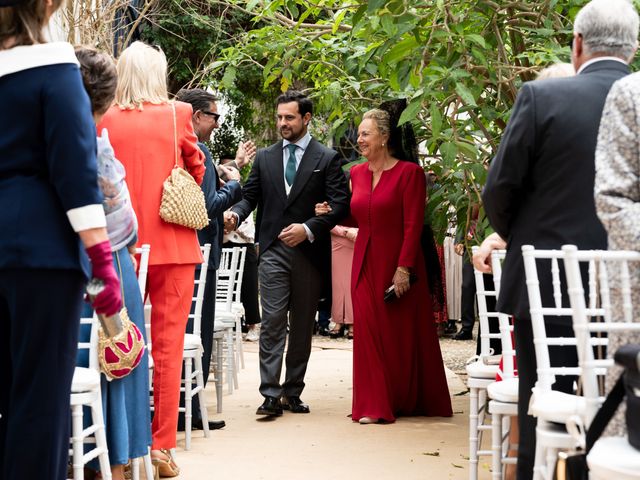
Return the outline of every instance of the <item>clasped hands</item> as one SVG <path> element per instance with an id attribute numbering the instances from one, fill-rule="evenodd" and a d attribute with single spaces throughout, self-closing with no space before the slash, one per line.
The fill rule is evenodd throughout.
<path id="1" fill-rule="evenodd" d="M 283 229 L 277 237 L 286 245 L 293 248 L 307 239 L 307 232 L 303 225 L 299 223 L 293 223 Z M 229 233 L 236 229 L 238 216 L 230 211 L 226 211 L 223 215 L 224 225 L 224 232 Z"/>

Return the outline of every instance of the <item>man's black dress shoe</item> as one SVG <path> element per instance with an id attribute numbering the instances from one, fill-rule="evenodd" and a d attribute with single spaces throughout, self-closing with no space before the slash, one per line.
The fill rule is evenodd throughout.
<path id="1" fill-rule="evenodd" d="M 224 420 L 219 420 L 221 421 L 208 421 L 209 429 L 210 430 L 215 430 L 225 428 L 226 424 Z M 192 422 L 192 429 L 195 430 L 202 430 L 203 426 L 202 419 L 194 419 Z"/>
<path id="2" fill-rule="evenodd" d="M 256 413 L 257 415 L 276 416 L 281 416 L 283 412 L 283 408 L 279 398 L 274 397 L 266 396 L 262 405 L 257 409 Z"/>
<path id="3" fill-rule="evenodd" d="M 467 330 L 461 329 L 458 333 L 453 336 L 454 341 L 455 340 L 471 340 L 472 338 L 472 332 Z"/>
<path id="4" fill-rule="evenodd" d="M 283 397 L 282 402 L 282 408 L 290 411 L 293 413 L 310 413 L 310 409 L 308 405 L 301 401 L 300 397 L 294 396 L 289 397 Z"/>

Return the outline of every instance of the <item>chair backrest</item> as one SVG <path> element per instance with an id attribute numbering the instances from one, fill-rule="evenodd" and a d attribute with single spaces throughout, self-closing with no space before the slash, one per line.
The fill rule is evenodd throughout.
<path id="1" fill-rule="evenodd" d="M 247 247 L 233 247 L 238 248 L 239 252 L 237 261 L 238 261 L 237 269 L 236 270 L 233 285 L 233 302 L 237 303 L 241 303 L 241 294 L 242 284 L 244 272 L 244 266 L 246 258 L 247 248 L 254 248 L 252 245 Z"/>
<path id="2" fill-rule="evenodd" d="M 150 250 L 150 244 L 145 244 L 140 247 L 136 248 L 136 254 L 140 254 L 140 258 L 138 268 L 138 282 L 141 295 L 143 302 L 145 294 L 149 262 Z"/>
<path id="3" fill-rule="evenodd" d="M 489 318 L 498 318 L 499 314 L 495 311 L 488 311 L 487 298 L 494 297 L 497 301 L 497 293 L 496 289 L 492 290 L 486 290 L 484 280 L 483 273 L 474 268 L 474 275 L 476 287 L 476 296 L 479 322 L 480 350 L 480 356 L 481 358 L 490 356 L 494 354 L 493 350 L 490 346 L 490 339 L 501 339 L 500 333 L 491 333 L 489 326 Z M 475 254 L 479 247 L 474 246 L 471 251 Z"/>
<path id="4" fill-rule="evenodd" d="M 578 342 L 578 355 L 583 391 L 587 404 L 585 419 L 587 427 L 604 399 L 599 380 L 613 364 L 612 356 L 616 352 L 606 352 L 602 346 L 607 344 L 606 338 L 602 338 L 602 333 L 640 332 L 640 322 L 634 321 L 634 293 L 640 287 L 636 276 L 629 273 L 640 268 L 640 252 L 626 251 L 579 250 L 573 245 L 564 245 L 563 249 L 569 294 L 573 315 L 573 324 Z M 587 280 L 589 291 L 596 293 L 586 298 L 583 271 L 588 268 Z"/>
<path id="5" fill-rule="evenodd" d="M 502 368 L 501 377 L 504 379 L 515 377 L 515 349 L 512 336 L 513 328 L 512 317 L 506 314 L 498 313 L 499 328 L 502 350 Z M 501 279 L 502 263 L 506 256 L 506 250 L 493 250 L 491 260 L 494 286 L 496 294 L 496 299 L 499 298 Z"/>
<path id="6" fill-rule="evenodd" d="M 88 350 L 88 367 L 99 372 L 100 370 L 98 358 L 98 331 L 99 321 L 94 311 L 93 317 L 82 317 L 80 320 L 80 325 L 90 325 L 91 327 L 89 339 L 88 341 L 83 341 L 79 339 L 78 344 L 78 350 Z M 83 336 L 78 337 L 82 338 Z"/>
<path id="7" fill-rule="evenodd" d="M 208 243 L 200 247 L 203 255 L 203 261 L 200 267 L 197 278 L 194 279 L 194 296 L 192 297 L 193 311 L 189 314 L 189 318 L 193 320 L 193 333 L 199 336 L 201 333 L 201 324 L 202 310 L 206 281 L 207 271 L 211 245 Z"/>
<path id="8" fill-rule="evenodd" d="M 243 249 L 239 247 L 234 247 L 230 248 L 222 248 L 220 263 L 217 273 L 216 298 L 216 308 L 225 311 L 231 311 L 234 300 L 234 286 L 235 282 L 238 277 L 238 269 L 240 254 Z"/>
<path id="9" fill-rule="evenodd" d="M 537 250 L 531 245 L 523 245 L 522 250 L 532 326 L 538 378 L 535 388 L 542 391 L 549 391 L 556 380 L 555 376 L 578 376 L 581 372 L 579 367 L 568 367 L 560 365 L 550 365 L 549 346 L 562 346 L 569 347 L 578 345 L 575 337 L 547 337 L 545 325 L 545 321 L 553 317 L 571 317 L 572 311 L 567 298 L 563 303 L 563 286 L 560 273 L 560 262 L 564 257 L 564 252 L 560 250 Z M 540 289 L 539 272 L 544 273 L 550 270 L 553 293 L 551 304 L 544 304 Z M 519 322 L 516 317 L 515 322 Z"/>

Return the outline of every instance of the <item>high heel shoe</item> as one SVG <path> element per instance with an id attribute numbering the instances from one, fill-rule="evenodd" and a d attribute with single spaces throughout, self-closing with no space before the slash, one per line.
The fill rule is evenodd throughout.
<path id="1" fill-rule="evenodd" d="M 166 458 L 153 457 L 153 450 L 152 453 L 152 464 L 157 468 L 159 477 L 166 478 L 176 477 L 180 474 L 180 469 L 175 462 L 169 451 L 165 449 L 161 449 L 159 450 Z"/>
<path id="2" fill-rule="evenodd" d="M 343 325 L 336 325 L 333 330 L 329 330 L 329 336 L 331 339 L 335 339 L 339 338 L 343 336 L 345 331 L 345 326 Z"/>
<path id="3" fill-rule="evenodd" d="M 353 326 L 354 325 L 349 325 L 346 335 L 346 338 L 350 340 L 351 340 L 354 338 L 353 331 L 354 333 Z"/>

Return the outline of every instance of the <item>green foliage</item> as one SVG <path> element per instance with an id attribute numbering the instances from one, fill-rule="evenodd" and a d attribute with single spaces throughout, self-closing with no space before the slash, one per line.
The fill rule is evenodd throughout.
<path id="1" fill-rule="evenodd" d="M 442 239 L 453 210 L 461 229 L 470 225 L 472 207 L 478 204 L 489 161 L 494 156 L 521 82 L 534 79 L 537 72 L 551 63 L 569 60 L 573 17 L 586 0 L 559 0 L 529 1 L 467 0 L 454 2 L 415 0 L 274 0 L 268 1 L 210 0 L 208 21 L 198 16 L 187 21 L 179 15 L 166 21 L 188 30 L 188 43 L 195 52 L 216 52 L 208 57 L 206 81 L 222 89 L 241 106 L 238 124 L 254 134 L 260 128 L 265 143 L 275 137 L 273 126 L 273 101 L 278 92 L 294 87 L 308 91 L 316 104 L 316 134 L 326 139 L 340 137 L 352 123 L 358 123 L 363 112 L 391 98 L 407 98 L 409 104 L 400 121 L 412 123 L 422 147 L 422 163 L 437 174 L 439 187 L 430 195 L 429 212 L 435 233 Z M 185 45 L 157 29 L 169 44 L 173 67 L 191 73 L 197 64 Z M 489 228 L 480 208 L 479 237 Z M 165 0 L 173 5 L 182 4 L 179 0 Z M 210 38 L 217 38 L 222 41 L 213 44 Z"/>

